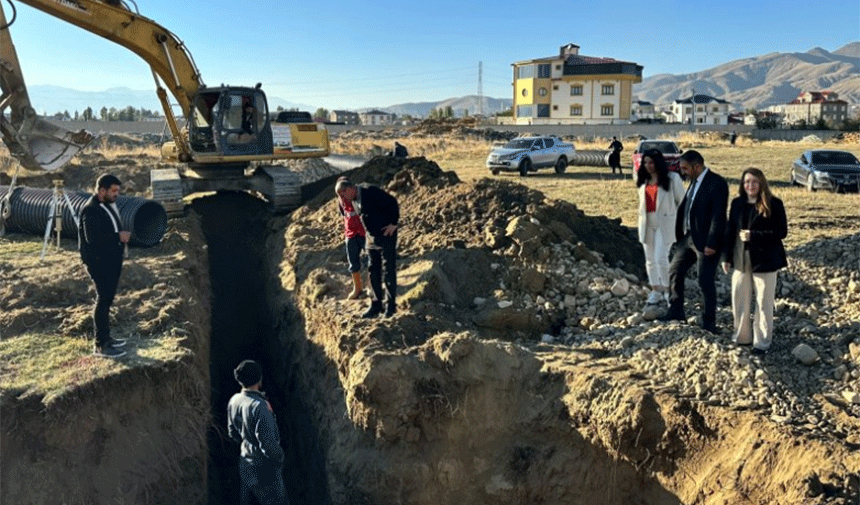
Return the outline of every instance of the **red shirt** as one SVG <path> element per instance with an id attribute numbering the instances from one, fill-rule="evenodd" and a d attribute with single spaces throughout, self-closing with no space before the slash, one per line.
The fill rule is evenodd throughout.
<path id="1" fill-rule="evenodd" d="M 646 212 L 656 212 L 656 203 L 658 190 L 659 186 L 657 185 L 646 184 L 645 193 Z"/>
<path id="2" fill-rule="evenodd" d="M 345 234 L 346 238 L 352 238 L 358 236 L 365 237 L 365 230 L 360 218 L 359 214 L 355 211 L 351 201 L 347 200 L 341 199 L 339 201 L 339 209 L 344 218 Z"/>

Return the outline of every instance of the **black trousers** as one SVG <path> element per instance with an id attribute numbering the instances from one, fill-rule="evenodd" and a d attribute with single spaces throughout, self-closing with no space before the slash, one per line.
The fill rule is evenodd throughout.
<path id="1" fill-rule="evenodd" d="M 396 292 L 397 288 L 396 273 L 396 252 L 397 232 L 387 237 L 375 237 L 368 241 L 367 251 L 369 258 L 369 274 L 373 304 L 381 304 L 383 297 L 383 280 L 384 282 L 384 292 L 386 305 L 393 308 L 396 304 Z"/>
<path id="2" fill-rule="evenodd" d="M 703 252 L 697 250 L 689 233 L 682 240 L 677 243 L 669 268 L 670 286 L 670 298 L 669 313 L 676 315 L 684 315 L 684 294 L 685 278 L 688 271 L 694 263 L 697 265 L 698 283 L 703 293 L 704 300 L 703 323 L 707 325 L 715 324 L 716 314 L 716 294 L 715 277 L 720 257 L 719 253 L 707 257 Z"/>
<path id="3" fill-rule="evenodd" d="M 116 294 L 117 288 L 122 266 L 121 263 L 86 265 L 87 271 L 95 286 L 96 292 L 96 298 L 93 313 L 95 344 L 101 348 L 110 338 L 109 313 Z"/>

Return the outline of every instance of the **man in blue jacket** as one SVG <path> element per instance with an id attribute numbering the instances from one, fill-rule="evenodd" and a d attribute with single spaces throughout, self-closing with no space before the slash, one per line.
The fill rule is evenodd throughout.
<path id="1" fill-rule="evenodd" d="M 373 318 L 383 313 L 383 280 L 385 299 L 385 317 L 392 317 L 396 311 L 396 247 L 399 216 L 399 206 L 396 198 L 376 186 L 366 186 L 360 187 L 347 180 L 338 180 L 335 190 L 340 197 L 352 201 L 354 209 L 359 213 L 366 232 L 366 248 L 369 259 L 369 275 L 372 294 L 372 302 L 370 308 L 361 316 L 365 318 Z"/>
<path id="2" fill-rule="evenodd" d="M 122 267 L 124 248 L 130 238 L 130 232 L 123 230 L 122 223 L 116 202 L 120 192 L 121 182 L 117 177 L 111 174 L 104 174 L 97 179 L 95 193 L 82 209 L 79 224 L 79 245 L 81 258 L 95 286 L 96 298 L 93 314 L 95 330 L 95 354 L 107 357 L 115 358 L 125 355 L 125 351 L 118 348 L 126 344 L 124 340 L 112 338 L 110 334 L 109 317 L 110 308 L 115 297 Z"/>
<path id="3" fill-rule="evenodd" d="M 250 360 L 243 360 L 234 371 L 234 377 L 242 386 L 242 390 L 232 396 L 228 404 L 228 434 L 230 438 L 241 444 L 239 463 L 240 482 L 240 505 L 250 505 L 252 495 L 260 505 L 289 505 L 284 486 L 282 472 L 284 453 L 280 445 L 279 433 L 272 407 L 260 389 L 262 385 L 262 369 L 257 362 Z"/>

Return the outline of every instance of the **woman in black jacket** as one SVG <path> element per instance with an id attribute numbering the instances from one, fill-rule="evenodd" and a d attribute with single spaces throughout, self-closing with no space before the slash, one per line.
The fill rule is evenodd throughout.
<path id="1" fill-rule="evenodd" d="M 786 254 L 782 241 L 787 235 L 787 221 L 783 202 L 772 194 L 762 171 L 756 168 L 747 168 L 742 174 L 738 197 L 732 200 L 727 224 L 725 246 L 723 254 L 723 270 L 727 273 L 732 267 L 732 300 L 735 334 L 734 339 L 737 344 L 753 344 L 753 354 L 765 354 L 771 345 L 773 330 L 773 315 L 777 270 L 787 266 Z M 752 325 L 750 319 L 751 299 L 754 292 L 756 309 Z"/>

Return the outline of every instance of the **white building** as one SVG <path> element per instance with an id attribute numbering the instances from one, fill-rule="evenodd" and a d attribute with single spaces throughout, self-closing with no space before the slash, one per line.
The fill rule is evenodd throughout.
<path id="1" fill-rule="evenodd" d="M 697 94 L 688 98 L 675 100 L 671 105 L 670 110 L 670 121 L 676 123 L 706 125 L 728 125 L 728 120 L 730 103 L 724 100 L 706 95 Z"/>
<path id="2" fill-rule="evenodd" d="M 637 100 L 633 102 L 630 121 L 644 120 L 653 120 L 656 118 L 655 107 L 651 102 Z"/>
<path id="3" fill-rule="evenodd" d="M 359 114 L 362 125 L 392 125 L 396 117 L 395 114 L 377 110 L 370 110 L 372 111 L 363 112 Z"/>

